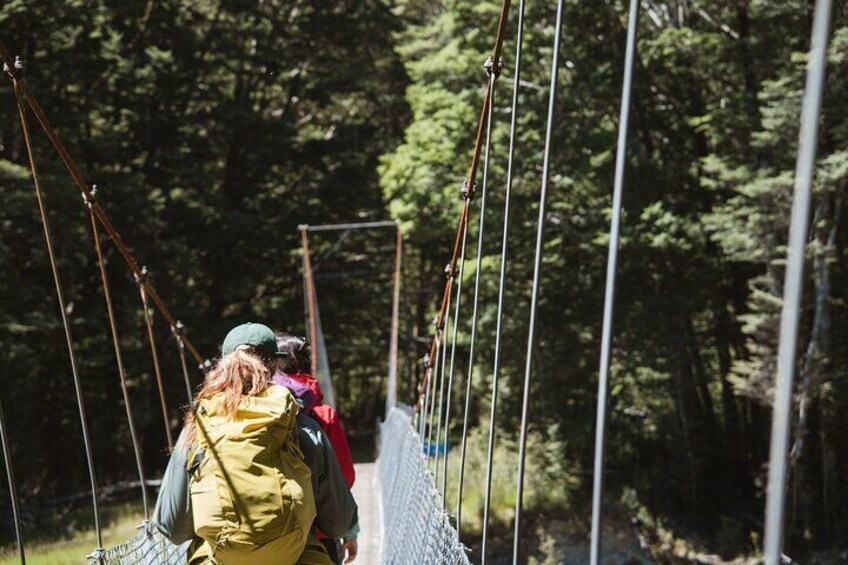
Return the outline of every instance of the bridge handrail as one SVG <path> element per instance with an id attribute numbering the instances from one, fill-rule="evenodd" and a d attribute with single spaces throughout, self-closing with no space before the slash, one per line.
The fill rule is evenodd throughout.
<path id="1" fill-rule="evenodd" d="M 412 422 L 412 411 L 410 407 L 398 406 L 390 411 L 381 428 L 378 470 L 381 487 L 381 496 L 383 535 L 382 563 L 386 565 L 416 565 L 422 563 L 435 563 L 451 565 L 469 565 L 465 547 L 459 541 L 457 533 L 443 509 L 443 505 L 432 474 L 428 468 L 421 439 Z"/>

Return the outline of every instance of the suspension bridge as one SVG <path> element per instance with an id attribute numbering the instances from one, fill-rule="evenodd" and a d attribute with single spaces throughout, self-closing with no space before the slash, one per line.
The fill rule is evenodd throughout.
<path id="1" fill-rule="evenodd" d="M 378 466 L 360 469 L 365 479 L 357 488 L 368 521 L 361 559 L 364 563 L 484 563 L 490 555 L 489 524 L 501 354 L 502 322 L 508 310 L 504 299 L 509 243 L 513 159 L 518 125 L 525 0 L 519 0 L 514 14 L 516 46 L 513 62 L 509 145 L 506 157 L 506 176 L 492 380 L 481 550 L 471 555 L 461 543 L 469 415 L 476 345 L 484 225 L 489 179 L 494 102 L 503 65 L 502 50 L 513 2 L 503 0 L 490 58 L 485 63 L 486 76 L 471 163 L 461 187 L 456 233 L 445 271 L 445 279 L 415 407 L 403 406 L 397 400 L 398 310 L 403 235 L 398 224 L 386 414 L 381 431 Z M 186 563 L 186 548 L 173 545 L 154 527 L 126 375 L 104 254 L 103 232 L 121 256 L 137 282 L 169 448 L 174 447 L 154 333 L 153 307 L 171 328 L 177 348 L 188 401 L 192 400 L 193 380 L 189 361 L 201 371 L 211 365 L 189 339 L 187 330 L 156 291 L 144 266 L 133 254 L 97 199 L 97 192 L 70 154 L 23 75 L 24 63 L 0 41 L 0 57 L 14 93 L 65 337 L 87 462 L 96 542 L 88 559 L 91 564 Z M 114 547 L 104 547 L 96 477 L 80 372 L 49 220 L 33 148 L 32 119 L 49 140 L 80 192 L 91 226 L 116 363 L 134 451 L 145 519 L 136 536 Z M 770 450 L 764 545 L 765 562 L 769 565 L 785 562 L 783 542 L 789 436 L 806 243 L 832 5 L 831 0 L 816 0 L 802 109 L 780 331 L 779 357 Z M 622 202 L 625 185 L 628 130 L 640 1 L 630 0 L 613 189 L 599 368 L 589 563 L 596 565 L 605 561 L 601 549 L 608 394 Z M 543 265 L 544 233 L 557 92 L 564 0 L 558 0 L 552 52 L 543 166 L 541 174 L 529 327 L 524 374 L 514 521 L 512 563 L 520 563 L 527 438 L 540 277 Z M 332 388 L 310 259 L 308 233 L 313 230 L 382 228 L 397 225 L 393 222 L 331 226 L 301 226 L 307 318 L 314 348 L 312 363 L 332 401 Z M 452 394 L 458 377 L 457 332 L 462 310 L 463 272 L 469 257 L 468 229 L 475 212 L 479 221 L 470 312 L 471 329 L 462 414 L 451 414 Z M 0 407 L 0 429 L 21 564 L 26 558 L 10 443 L 26 440 L 9 436 Z M 429 447 L 446 443 L 452 417 L 463 423 L 458 477 L 448 477 L 449 452 Z M 458 492 L 456 508 L 447 508 L 447 485 L 455 479 Z"/>

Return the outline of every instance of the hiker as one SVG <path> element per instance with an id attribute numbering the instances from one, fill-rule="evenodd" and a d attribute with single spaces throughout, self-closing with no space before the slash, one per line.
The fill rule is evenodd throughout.
<path id="1" fill-rule="evenodd" d="M 273 382 L 289 388 L 298 400 L 304 411 L 314 417 L 329 438 L 345 476 L 349 487 L 353 486 L 355 479 L 355 472 L 349 444 L 342 423 L 333 407 L 323 403 L 323 394 L 317 379 L 310 374 L 311 366 L 311 350 L 308 340 L 281 332 L 277 334 L 278 351 L 281 357 L 278 363 L 278 371 L 273 378 Z M 349 563 L 355 559 L 358 551 L 358 537 L 359 529 L 358 525 L 342 536 L 336 536 L 325 530 L 319 528 L 319 538 L 326 548 L 334 563 Z"/>
<path id="2" fill-rule="evenodd" d="M 221 358 L 208 375 L 197 397 L 196 410 L 187 414 L 185 426 L 166 470 L 154 513 L 154 525 L 175 544 L 191 543 L 189 563 L 327 565 L 331 563 L 322 544 L 311 533 L 314 524 L 339 536 L 356 523 L 356 505 L 343 480 L 329 442 L 306 416 L 297 418 L 298 406 L 289 390 L 269 382 L 278 356 L 273 331 L 260 324 L 244 324 L 233 329 L 224 341 Z"/>

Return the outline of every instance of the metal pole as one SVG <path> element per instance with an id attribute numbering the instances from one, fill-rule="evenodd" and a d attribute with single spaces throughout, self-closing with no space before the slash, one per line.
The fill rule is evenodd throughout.
<path id="1" fill-rule="evenodd" d="M 496 429 L 495 422 L 497 411 L 501 347 L 507 259 L 510 209 L 513 179 L 514 154 L 516 133 L 523 36 L 525 0 L 519 0 L 518 16 L 512 104 L 505 193 L 503 226 L 498 295 L 497 317 L 494 352 L 489 430 L 487 451 L 486 478 L 481 555 L 481 565 L 485 565 L 488 541 L 488 529 L 490 510 L 494 449 Z"/>
<path id="2" fill-rule="evenodd" d="M 397 400 L 397 379 L 398 357 L 399 329 L 400 299 L 401 295 L 400 291 L 401 283 L 403 238 L 400 221 L 393 222 L 397 229 L 397 233 L 393 290 L 392 314 L 387 390 L 385 414 L 386 419 L 391 409 L 395 407 Z"/>
<path id="3" fill-rule="evenodd" d="M 318 374 L 318 353 L 317 332 L 315 306 L 315 292 L 307 230 L 308 226 L 300 226 L 303 252 L 303 268 L 304 286 L 306 295 L 308 328 L 310 336 L 310 341 L 312 345 L 310 349 L 311 355 L 310 361 L 312 375 L 317 378 Z"/>
<path id="4" fill-rule="evenodd" d="M 20 517 L 20 510 L 16 484 L 11 456 L 11 451 L 8 438 L 8 434 L 2 407 L 2 403 L 0 403 L 0 437 L 7 473 L 7 477 L 12 508 L 14 526 L 20 559 L 22 565 L 26 564 L 25 554 Z"/>
<path id="5" fill-rule="evenodd" d="M 533 281 L 532 285 L 530 315 L 523 391 L 522 414 L 520 433 L 518 472 L 513 548 L 513 565 L 518 563 L 521 534 L 521 518 L 522 512 L 528 420 L 529 414 L 530 379 L 532 371 L 533 351 L 536 335 L 536 322 L 543 250 L 545 217 L 550 165 L 550 154 L 552 139 L 560 50 L 560 45 L 564 0 L 558 0 L 554 39 L 548 111 L 538 220 Z"/>
<path id="6" fill-rule="evenodd" d="M 826 70 L 826 58 L 832 8 L 832 0 L 817 0 L 815 10 L 802 111 L 789 239 L 787 249 L 787 262 L 781 318 L 775 398 L 771 437 L 764 551 L 766 565 L 779 565 L 782 557 L 786 486 L 788 470 L 788 453 L 792 408 L 793 384 L 796 368 L 798 329 L 803 295 L 805 248 L 809 227 L 809 221 L 818 137 L 818 129 Z"/>
<path id="7" fill-rule="evenodd" d="M 399 224 L 397 220 L 388 220 L 384 221 L 363 222 L 355 223 L 328 224 L 315 226 L 304 224 L 297 228 L 302 231 L 318 232 L 327 231 L 355 230 L 360 229 L 369 229 L 394 227 L 399 229 Z"/>
<path id="8" fill-rule="evenodd" d="M 622 90 L 611 221 L 608 254 L 601 348 L 599 366 L 593 492 L 593 504 L 591 528 L 590 565 L 599 565 L 601 545 L 602 500 L 604 481 L 604 465 L 606 430 L 608 410 L 609 372 L 610 367 L 615 293 L 616 286 L 622 201 L 626 163 L 628 133 L 639 10 L 639 0 L 631 0 L 628 25 L 624 74 Z"/>

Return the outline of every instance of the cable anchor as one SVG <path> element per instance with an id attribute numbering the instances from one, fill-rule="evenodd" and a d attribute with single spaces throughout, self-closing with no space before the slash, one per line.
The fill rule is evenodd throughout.
<path id="1" fill-rule="evenodd" d="M 182 347 L 183 342 L 183 338 L 186 336 L 187 332 L 186 328 L 182 322 L 178 320 L 175 324 L 171 326 L 171 330 L 173 335 L 177 338 Z"/>
<path id="2" fill-rule="evenodd" d="M 504 61 L 503 57 L 499 57 L 497 66 L 494 63 L 493 57 L 489 56 L 484 63 L 483 67 L 487 75 L 492 76 L 496 78 L 500 76 L 501 70 L 504 65 Z"/>
<path id="3" fill-rule="evenodd" d="M 22 59 L 20 56 L 16 56 L 13 64 L 14 70 L 10 69 L 7 63 L 3 63 L 3 71 L 8 74 L 13 78 L 15 78 L 20 75 L 24 68 L 24 64 Z"/>
<path id="4" fill-rule="evenodd" d="M 475 182 L 470 182 L 466 178 L 463 182 L 461 186 L 461 191 L 463 199 L 468 200 L 473 200 L 474 196 Z"/>
<path id="5" fill-rule="evenodd" d="M 142 286 L 146 286 L 149 276 L 149 272 L 146 266 L 142 266 L 140 273 L 133 274 L 137 285 Z"/>

